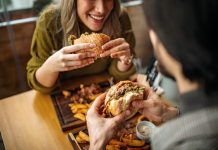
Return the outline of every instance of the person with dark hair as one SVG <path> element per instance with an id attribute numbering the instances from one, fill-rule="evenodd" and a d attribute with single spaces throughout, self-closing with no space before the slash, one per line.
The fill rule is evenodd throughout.
<path id="1" fill-rule="evenodd" d="M 217 63 L 218 53 L 218 39 L 213 35 L 218 35 L 218 12 L 218 0 L 166 0 L 162 1 L 158 0 L 144 0 L 144 10 L 146 18 L 150 28 L 149 34 L 154 48 L 155 56 L 158 62 L 158 68 L 161 73 L 176 80 L 180 95 L 180 115 L 174 119 L 175 115 L 171 115 L 171 120 L 164 123 L 155 130 L 151 137 L 151 149 L 158 150 L 181 150 L 218 149 L 218 81 L 216 77 L 218 77 L 218 67 Z M 88 112 L 87 119 L 87 123 L 90 136 L 91 149 L 102 149 L 125 119 L 124 118 L 130 114 L 129 110 L 118 116 L 108 119 L 102 118 L 98 115 L 96 110 L 101 102 L 104 101 L 104 95 L 100 95 L 96 100 Z M 169 115 L 175 112 L 170 110 L 160 101 L 154 99 L 155 105 L 148 107 L 148 101 L 151 102 L 153 100 L 141 100 L 133 102 L 132 106 L 140 109 L 143 114 L 152 113 L 160 118 L 164 118 L 164 114 Z M 153 109 L 162 110 L 157 113 L 154 111 L 148 111 Z M 99 135 L 97 131 L 102 131 Z"/>

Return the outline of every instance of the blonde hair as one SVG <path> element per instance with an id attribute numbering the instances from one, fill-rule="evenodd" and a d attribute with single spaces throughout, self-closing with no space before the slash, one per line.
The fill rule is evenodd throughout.
<path id="1" fill-rule="evenodd" d="M 82 34 L 80 31 L 76 5 L 76 0 L 61 0 L 60 7 L 59 5 L 60 11 L 61 23 L 63 32 L 64 42 L 63 40 L 64 45 L 68 45 L 67 42 L 67 38 L 72 34 L 78 37 Z M 116 38 L 120 36 L 121 34 L 121 27 L 119 19 L 121 12 L 121 8 L 119 0 L 114 0 L 114 6 L 102 29 L 102 33 L 104 33 L 111 36 L 111 38 Z"/>

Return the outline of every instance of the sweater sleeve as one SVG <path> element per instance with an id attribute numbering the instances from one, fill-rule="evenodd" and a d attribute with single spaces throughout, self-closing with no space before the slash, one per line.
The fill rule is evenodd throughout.
<path id="1" fill-rule="evenodd" d="M 53 19 L 52 19 L 54 15 L 54 10 L 47 10 L 43 12 L 39 18 L 32 38 L 31 51 L 31 58 L 28 63 L 27 66 L 27 80 L 30 87 L 39 91 L 43 93 L 50 93 L 57 85 L 57 83 L 52 87 L 49 88 L 45 87 L 38 82 L 35 76 L 35 74 L 36 72 L 47 59 L 52 53 L 52 50 L 55 50 L 57 47 L 55 45 L 57 41 L 55 41 L 54 37 L 54 32 L 51 32 L 52 28 L 53 29 L 52 25 L 55 23 L 51 22 L 55 20 Z"/>
<path id="2" fill-rule="evenodd" d="M 130 45 L 130 49 L 134 57 L 135 53 L 134 51 L 135 43 L 135 37 L 132 28 L 131 22 L 128 14 L 126 10 L 124 9 L 123 9 L 120 17 L 121 31 L 121 37 L 125 38 L 125 39 Z M 132 67 L 130 69 L 124 72 L 119 71 L 117 67 L 117 60 L 113 60 L 109 68 L 109 73 L 114 77 L 116 81 L 125 80 L 130 76 L 136 72 L 135 66 L 133 64 Z"/>

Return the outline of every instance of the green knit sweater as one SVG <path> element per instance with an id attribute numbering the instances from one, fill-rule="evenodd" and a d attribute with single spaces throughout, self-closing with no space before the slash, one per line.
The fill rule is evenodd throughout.
<path id="1" fill-rule="evenodd" d="M 37 23 L 32 40 L 31 51 L 31 58 L 27 65 L 27 77 L 28 83 L 30 87 L 44 93 L 49 93 L 53 91 L 59 84 L 62 80 L 66 80 L 68 78 L 73 78 L 84 75 L 88 75 L 95 74 L 107 71 L 117 80 L 122 80 L 126 79 L 136 71 L 133 65 L 127 72 L 122 72 L 117 69 L 117 60 L 112 59 L 108 57 L 102 59 L 98 59 L 92 64 L 83 68 L 78 69 L 66 72 L 60 73 L 59 77 L 55 85 L 49 88 L 42 85 L 36 80 L 35 74 L 37 70 L 46 60 L 51 55 L 53 50 L 60 50 L 63 46 L 63 33 L 60 29 L 60 17 L 53 17 L 58 15 L 58 9 L 46 9 L 40 16 Z M 122 30 L 122 37 L 125 38 L 132 48 L 135 46 L 135 38 L 131 28 L 130 20 L 127 12 L 123 11 L 120 17 L 121 26 Z M 87 31 L 82 31 L 83 33 Z"/>

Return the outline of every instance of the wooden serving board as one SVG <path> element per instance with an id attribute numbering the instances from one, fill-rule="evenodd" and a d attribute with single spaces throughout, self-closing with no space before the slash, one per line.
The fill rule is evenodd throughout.
<path id="1" fill-rule="evenodd" d="M 62 90 L 66 90 L 71 91 L 71 93 L 75 92 L 80 89 L 79 88 L 80 84 L 86 85 L 84 86 L 90 85 L 93 83 L 98 84 L 102 87 L 106 86 L 110 87 L 110 85 L 108 81 L 110 77 L 108 74 L 104 73 L 104 74 L 95 75 L 91 76 L 85 76 L 75 79 L 73 79 L 63 82 L 60 87 L 59 90 L 55 91 L 51 96 L 52 100 L 57 116 L 59 120 L 60 125 L 63 131 L 66 131 L 71 130 L 78 127 L 83 126 L 87 123 L 85 122 L 73 117 L 73 115 L 74 115 L 70 109 L 69 104 L 73 102 L 68 98 L 64 97 L 63 93 L 62 95 Z"/>

